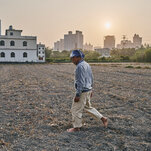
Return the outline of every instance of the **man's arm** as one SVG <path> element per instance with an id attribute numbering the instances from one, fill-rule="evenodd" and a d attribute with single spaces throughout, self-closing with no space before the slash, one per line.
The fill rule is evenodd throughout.
<path id="1" fill-rule="evenodd" d="M 82 66 L 79 66 L 76 70 L 75 78 L 76 82 L 76 96 L 74 101 L 77 102 L 79 101 L 81 93 L 82 93 L 83 87 L 85 80 L 84 74 L 84 70 Z"/>

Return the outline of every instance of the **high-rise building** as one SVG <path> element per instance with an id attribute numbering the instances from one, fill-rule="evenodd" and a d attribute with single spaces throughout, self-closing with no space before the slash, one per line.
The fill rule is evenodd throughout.
<path id="1" fill-rule="evenodd" d="M 54 43 L 54 49 L 55 51 L 59 51 L 59 41 L 58 41 Z"/>
<path id="2" fill-rule="evenodd" d="M 83 49 L 83 35 L 81 31 L 76 31 L 75 35 L 74 33 L 73 35 L 72 31 L 69 31 L 67 35 L 66 33 L 64 36 L 64 39 L 61 39 L 61 40 L 54 43 L 54 50 L 60 51 L 65 50 L 69 51 L 75 49 Z"/>
<path id="3" fill-rule="evenodd" d="M 70 32 L 69 30 L 68 34 L 64 35 L 64 50 L 68 50 L 69 51 L 75 49 L 83 49 L 83 35 L 81 31 L 76 31 L 75 35 L 74 33 L 73 35 L 71 30 Z"/>
<path id="4" fill-rule="evenodd" d="M 142 44 L 142 37 L 138 36 L 140 35 L 135 34 L 133 38 L 133 43 L 135 48 L 141 48 Z"/>
<path id="5" fill-rule="evenodd" d="M 120 44 L 117 44 L 117 48 L 120 49 L 135 48 L 136 49 L 141 48 L 142 44 L 142 37 L 138 37 L 140 36 L 136 34 L 133 36 L 133 42 L 130 41 L 132 40 L 128 40 L 125 35 L 123 35 L 123 39 L 122 39 Z"/>
<path id="6" fill-rule="evenodd" d="M 72 34 L 72 31 L 69 31 L 68 34 L 64 35 L 64 49 L 67 50 L 71 50 L 75 48 L 76 46 L 76 41 L 75 43 L 76 39 L 74 34 Z"/>
<path id="7" fill-rule="evenodd" d="M 119 49 L 123 49 L 134 48 L 134 44 L 129 40 L 122 40 L 120 44 L 117 44 L 117 48 Z"/>
<path id="8" fill-rule="evenodd" d="M 1 19 L 0 21 L 0 36 L 1 34 Z"/>
<path id="9" fill-rule="evenodd" d="M 104 39 L 104 48 L 106 48 L 110 49 L 110 50 L 115 48 L 115 37 L 113 36 L 107 35 L 109 36 L 105 36 Z"/>
<path id="10" fill-rule="evenodd" d="M 54 50 L 56 51 L 60 51 L 64 50 L 64 39 L 60 39 L 60 41 L 55 42 L 54 45 Z"/>

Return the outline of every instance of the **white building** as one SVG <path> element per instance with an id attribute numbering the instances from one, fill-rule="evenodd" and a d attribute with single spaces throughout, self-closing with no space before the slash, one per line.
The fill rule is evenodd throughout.
<path id="1" fill-rule="evenodd" d="M 54 45 L 54 50 L 57 51 L 63 51 L 64 49 L 64 39 L 60 39 L 60 41 L 55 42 Z"/>
<path id="2" fill-rule="evenodd" d="M 54 43 L 54 47 L 53 50 L 55 51 L 59 51 L 60 49 L 59 45 L 60 41 L 58 41 Z"/>
<path id="3" fill-rule="evenodd" d="M 133 38 L 133 43 L 135 48 L 141 48 L 142 44 L 142 37 L 138 36 L 140 35 L 135 34 Z"/>
<path id="4" fill-rule="evenodd" d="M 0 62 L 45 62 L 45 46 L 41 44 L 38 44 L 37 46 L 37 37 L 31 36 L 21 36 L 22 30 L 16 30 L 11 26 L 6 30 L 5 35 L 1 35 L 1 33 L 0 34 Z M 0 26 L 0 31 L 1 31 L 1 27 Z"/>
<path id="5" fill-rule="evenodd" d="M 134 48 L 135 48 L 133 43 L 129 40 L 122 40 L 120 44 L 117 44 L 117 48 L 120 49 Z"/>
<path id="6" fill-rule="evenodd" d="M 75 49 L 83 49 L 83 35 L 81 31 L 76 31 L 75 35 L 74 33 L 73 35 L 72 31 L 69 31 L 67 35 L 66 33 L 64 36 L 64 39 L 60 39 L 60 40 L 54 43 L 54 50 L 62 51 L 65 50 L 69 51 Z"/>
<path id="7" fill-rule="evenodd" d="M 92 46 L 89 42 L 89 44 L 85 43 L 85 45 L 83 47 L 84 50 L 90 51 L 94 50 L 93 45 Z"/>
<path id="8" fill-rule="evenodd" d="M 1 19 L 0 21 L 0 36 L 1 34 Z"/>
<path id="9" fill-rule="evenodd" d="M 37 44 L 37 50 L 38 62 L 45 62 L 45 45 L 40 43 L 41 44 Z"/>
<path id="10" fill-rule="evenodd" d="M 81 31 L 76 31 L 75 35 L 74 33 L 73 35 L 71 30 L 70 32 L 69 30 L 68 34 L 64 35 L 64 50 L 68 50 L 69 51 L 75 49 L 83 49 L 83 35 Z"/>
<path id="11" fill-rule="evenodd" d="M 105 58 L 111 57 L 110 54 L 111 50 L 108 48 L 103 48 L 99 47 L 101 48 L 97 47 L 93 49 L 95 50 L 95 51 L 101 54 L 101 57 L 107 57 Z"/>
<path id="12" fill-rule="evenodd" d="M 105 36 L 104 39 L 104 48 L 107 48 L 111 50 L 115 48 L 115 37 L 113 36 L 107 35 L 109 36 Z"/>
<path id="13" fill-rule="evenodd" d="M 117 44 L 117 49 L 121 49 L 134 48 L 136 49 L 141 48 L 142 44 L 142 37 L 138 37 L 140 36 L 136 34 L 133 36 L 133 42 L 132 42 L 129 40 L 127 40 L 125 35 L 124 34 L 123 39 L 120 44 Z"/>

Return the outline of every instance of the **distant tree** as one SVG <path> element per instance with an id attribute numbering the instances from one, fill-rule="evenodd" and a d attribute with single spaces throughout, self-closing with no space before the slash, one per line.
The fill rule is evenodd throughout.
<path id="1" fill-rule="evenodd" d="M 151 62 L 151 49 L 150 49 L 146 51 L 145 54 L 145 61 L 147 62 Z"/>
<path id="2" fill-rule="evenodd" d="M 95 51 L 84 51 L 85 57 L 86 60 L 90 60 L 97 59 L 102 55 Z"/>
<path id="3" fill-rule="evenodd" d="M 129 61 L 130 60 L 129 56 L 120 56 L 121 61 Z"/>
<path id="4" fill-rule="evenodd" d="M 56 57 L 60 56 L 60 52 L 58 51 L 53 51 L 52 54 L 55 58 Z"/>
<path id="5" fill-rule="evenodd" d="M 70 55 L 70 51 L 64 50 L 61 52 L 62 56 L 67 57 L 71 56 Z"/>
<path id="6" fill-rule="evenodd" d="M 125 56 L 123 57 L 129 56 L 129 57 L 133 56 L 136 52 L 135 48 L 130 49 L 130 48 L 126 49 L 115 49 L 111 51 L 111 56 L 120 57 L 121 56 Z"/>
<path id="7" fill-rule="evenodd" d="M 47 46 L 45 50 L 46 58 L 50 58 L 50 56 L 52 53 L 52 49 L 51 49 L 48 47 Z"/>
<path id="8" fill-rule="evenodd" d="M 146 49 L 138 49 L 135 54 L 131 57 L 132 61 L 143 62 L 145 61 L 145 55 Z"/>

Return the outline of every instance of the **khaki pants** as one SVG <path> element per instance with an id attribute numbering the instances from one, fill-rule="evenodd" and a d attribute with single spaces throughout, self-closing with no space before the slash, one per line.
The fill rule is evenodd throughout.
<path id="1" fill-rule="evenodd" d="M 90 99 L 92 91 L 87 91 L 89 92 L 82 93 L 80 97 L 80 101 L 78 102 L 74 102 L 74 101 L 73 99 L 72 109 L 71 107 L 72 118 L 73 126 L 74 128 L 81 127 L 82 127 L 82 116 L 83 110 L 87 111 L 89 113 L 94 116 L 98 119 L 101 120 L 101 119 L 103 116 L 103 115 L 99 113 L 96 109 L 91 106 Z"/>

